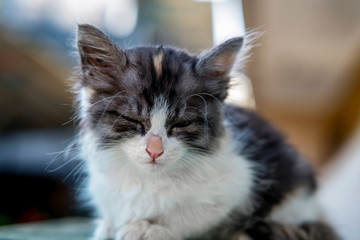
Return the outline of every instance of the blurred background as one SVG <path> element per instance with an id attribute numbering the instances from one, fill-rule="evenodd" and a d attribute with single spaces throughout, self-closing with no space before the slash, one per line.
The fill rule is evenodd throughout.
<path id="1" fill-rule="evenodd" d="M 75 124 L 71 121 L 73 100 L 68 79 L 77 63 L 74 45 L 77 23 L 89 23 L 97 26 L 109 34 L 119 45 L 128 47 L 144 44 L 171 44 L 198 53 L 233 36 L 244 35 L 247 30 L 257 29 L 263 33 L 256 43 L 243 75 L 233 80 L 237 83 L 228 100 L 237 104 L 254 108 L 285 134 L 290 142 L 296 146 L 309 160 L 318 172 L 320 187 L 319 198 L 325 210 L 325 214 L 345 239 L 358 239 L 360 235 L 360 10 L 360 0 L 281 1 L 231 0 L 102 0 L 73 1 L 69 0 L 0 0 L 0 225 L 26 222 L 78 215 L 89 215 L 88 211 L 80 206 L 78 198 L 83 177 L 80 164 L 71 146 L 75 133 Z"/>

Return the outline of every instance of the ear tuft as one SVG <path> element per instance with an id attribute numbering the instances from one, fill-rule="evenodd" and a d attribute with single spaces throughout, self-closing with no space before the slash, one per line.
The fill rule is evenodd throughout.
<path id="1" fill-rule="evenodd" d="M 200 58 L 196 66 L 197 72 L 201 75 L 209 75 L 214 77 L 217 76 L 223 76 L 228 75 L 233 65 L 237 55 L 243 43 L 243 37 L 237 37 L 228 40 L 218 46 L 214 48 L 209 52 Z"/>
<path id="2" fill-rule="evenodd" d="M 78 26 L 78 49 L 81 59 L 81 66 L 83 74 L 83 85 L 105 85 L 105 83 L 110 84 L 110 82 L 116 75 L 124 64 L 123 64 L 125 56 L 107 36 L 101 31 L 97 28 L 93 26 L 86 24 L 82 24 Z"/>

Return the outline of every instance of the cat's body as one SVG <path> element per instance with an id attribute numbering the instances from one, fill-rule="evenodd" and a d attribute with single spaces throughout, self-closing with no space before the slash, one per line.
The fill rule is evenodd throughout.
<path id="1" fill-rule="evenodd" d="M 269 125 L 252 112 L 223 103 L 229 84 L 229 73 L 242 43 L 242 38 L 231 39 L 203 56 L 196 57 L 170 47 L 145 47 L 119 50 L 110 40 L 97 29 L 88 25 L 80 25 L 79 30 L 79 48 L 82 64 L 81 76 L 77 88 L 79 98 L 81 125 L 80 140 L 82 157 L 86 160 L 90 177 L 89 184 L 90 193 L 101 217 L 95 236 L 96 240 L 111 238 L 122 240 L 238 239 L 243 234 L 255 240 L 278 239 L 337 239 L 330 228 L 320 222 L 320 216 L 314 197 L 315 183 L 311 169 L 304 159 Z"/>

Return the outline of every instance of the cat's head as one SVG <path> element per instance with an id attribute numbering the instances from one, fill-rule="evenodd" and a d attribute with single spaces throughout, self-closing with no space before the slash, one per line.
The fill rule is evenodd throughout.
<path id="1" fill-rule="evenodd" d="M 164 46 L 154 46 L 120 49 L 105 35 L 95 27 L 88 25 L 80 25 L 78 33 L 78 49 L 81 59 L 81 68 L 78 83 L 79 87 L 80 115 L 84 131 L 92 131 L 97 138 L 97 148 L 108 149 L 117 153 L 120 161 L 126 161 L 130 164 L 144 170 L 149 171 L 171 168 L 187 164 L 198 155 L 211 154 L 215 152 L 220 138 L 224 133 L 222 104 L 227 95 L 229 84 L 229 74 L 243 41 L 242 38 L 233 38 L 214 48 L 207 53 L 200 56 L 195 56 L 176 48 Z"/>

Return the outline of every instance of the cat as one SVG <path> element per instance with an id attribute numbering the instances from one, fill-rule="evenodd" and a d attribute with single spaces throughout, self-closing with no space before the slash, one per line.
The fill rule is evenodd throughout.
<path id="1" fill-rule="evenodd" d="M 238 37 L 228 40 L 204 54 L 196 56 L 170 46 L 149 46 L 130 48 L 120 48 L 96 27 L 84 24 L 78 26 L 77 46 L 81 62 L 74 85 L 78 103 L 79 129 L 79 140 L 81 155 L 86 164 L 89 175 L 88 190 L 100 217 L 93 239 L 138 240 L 176 240 L 189 239 L 223 240 L 227 239 L 284 240 L 306 239 L 311 240 L 334 240 L 339 238 L 331 227 L 323 221 L 314 196 L 316 185 L 312 169 L 306 160 L 268 123 L 258 116 L 255 112 L 224 103 L 230 84 L 230 71 L 237 66 L 236 62 L 243 48 L 244 38 Z"/>

